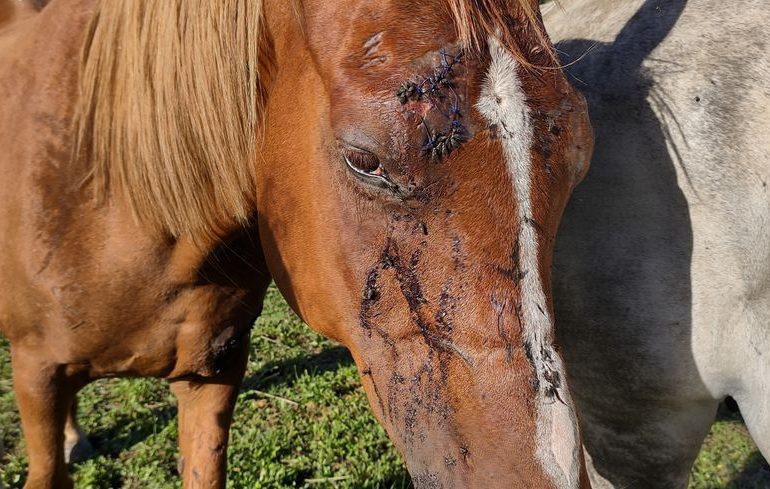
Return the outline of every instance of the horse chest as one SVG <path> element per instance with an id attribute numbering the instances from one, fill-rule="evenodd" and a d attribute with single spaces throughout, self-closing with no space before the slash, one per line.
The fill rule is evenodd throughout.
<path id="1" fill-rule="evenodd" d="M 136 295 L 128 305 L 123 297 L 122 306 L 98 308 L 104 311 L 112 310 L 114 315 L 89 318 L 78 322 L 77 328 L 56 326 L 47 330 L 56 332 L 62 362 L 88 371 L 90 377 L 138 375 L 172 378 L 187 376 L 214 377 L 226 370 L 234 357 L 239 357 L 248 341 L 248 334 L 261 306 L 261 295 L 260 291 L 234 290 L 208 285 L 170 293 L 160 300 Z"/>

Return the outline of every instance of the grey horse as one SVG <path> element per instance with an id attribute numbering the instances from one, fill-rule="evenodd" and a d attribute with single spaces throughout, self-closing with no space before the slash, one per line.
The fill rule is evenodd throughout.
<path id="1" fill-rule="evenodd" d="M 770 4 L 767 0 L 560 0 L 561 6 L 544 7 L 545 22 L 575 83 L 587 97 L 596 134 L 596 148 L 589 175 L 573 196 L 558 236 L 554 267 L 557 336 L 567 362 L 595 488 L 686 488 L 691 466 L 713 421 L 719 401 L 731 395 L 739 405 L 750 432 L 765 457 L 770 456 L 770 174 Z"/>

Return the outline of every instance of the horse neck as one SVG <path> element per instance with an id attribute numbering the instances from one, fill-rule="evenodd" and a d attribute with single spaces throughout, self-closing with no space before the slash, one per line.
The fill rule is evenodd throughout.
<path id="1" fill-rule="evenodd" d="M 0 31 L 0 115 L 0 147 L 11 150 L 0 155 L 0 171 L 18 174 L 17 188 L 0 186 L 0 195 L 15 195 L 19 192 L 39 194 L 39 200 L 56 204 L 55 227 L 70 226 L 76 219 L 79 232 L 92 233 L 107 241 L 116 229 L 121 233 L 136 227 L 129 210 L 119 196 L 109 205 L 95 206 L 92 200 L 93 193 L 88 185 L 82 183 L 88 167 L 85 161 L 70 159 L 74 136 L 72 122 L 78 91 L 79 63 L 81 48 L 98 0 L 53 0 L 39 12 L 27 4 L 24 18 L 16 17 L 11 30 Z M 196 280 L 199 275 L 233 277 L 246 268 L 254 272 L 252 263 L 259 263 L 258 236 L 248 226 L 234 225 L 222 230 L 218 238 L 195 241 L 152 236 L 140 230 L 125 238 L 139 248 L 151 251 L 167 263 L 171 273 L 181 281 Z M 0 235 L 4 232 L 3 223 L 0 218 Z M 243 278 L 244 285 L 252 279 Z M 14 49 L 2 49 L 7 44 Z M 103 226 L 108 221 L 112 226 Z"/>
<path id="2" fill-rule="evenodd" d="M 22 7 L 26 12 L 0 32 L 0 105 L 4 106 L 0 113 L 0 147 L 10 148 L 0 159 L 0 164 L 11 165 L 16 173 L 38 172 L 43 165 L 70 169 L 68 149 L 72 139 L 70 129 L 77 92 L 78 63 L 80 48 L 95 0 L 76 0 L 71 2 L 54 0 L 39 12 L 28 3 Z M 60 172 L 59 180 L 74 175 L 74 171 Z M 40 157 L 40 146 L 46 147 L 46 157 Z"/>
<path id="3" fill-rule="evenodd" d="M 3 29 L 29 17 L 36 13 L 34 6 L 28 2 L 21 2 L 14 0 L 0 0 L 0 29 Z"/>
<path id="4" fill-rule="evenodd" d="M 0 28 L 8 27 L 26 22 L 20 31 L 13 34 L 29 42 L 25 47 L 29 48 L 35 45 L 39 48 L 44 48 L 37 54 L 42 56 L 44 52 L 51 53 L 53 58 L 58 49 L 73 48 L 75 53 L 79 52 L 85 29 L 99 0 L 53 0 L 49 2 L 30 0 L 0 0 Z M 29 55 L 29 51 L 22 49 L 14 49 L 16 55 L 22 56 Z M 63 63 L 72 64 L 72 58 L 59 59 Z"/>
<path id="5" fill-rule="evenodd" d="M 10 121 L 10 133 L 19 133 L 24 122 L 18 119 L 18 114 L 36 111 L 49 117 L 59 119 L 59 123 L 68 125 L 77 95 L 78 59 L 86 28 L 97 0 L 53 1 L 39 12 L 29 1 L 20 3 L 15 0 L 0 0 L 19 4 L 16 10 L 21 11 L 0 35 L 0 79 L 8 90 L 2 113 L 15 120 Z M 17 105 L 20 113 L 10 109 Z M 1 48 L 9 45 L 9 49 Z M 40 94 L 35 98 L 32 94 Z"/>

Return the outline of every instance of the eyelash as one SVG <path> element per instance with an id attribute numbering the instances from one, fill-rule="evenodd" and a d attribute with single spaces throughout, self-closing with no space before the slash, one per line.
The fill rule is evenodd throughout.
<path id="1" fill-rule="evenodd" d="M 377 157 L 370 153 L 358 150 L 350 150 L 342 152 L 345 159 L 347 164 L 355 171 L 369 175 L 380 176 L 382 173 L 382 167 Z"/>
<path id="2" fill-rule="evenodd" d="M 401 188 L 390 179 L 386 171 L 376 156 L 366 151 L 358 149 L 347 148 L 342 150 L 342 157 L 349 169 L 357 178 L 365 183 L 384 189 L 394 194 L 399 196 L 404 193 Z"/>

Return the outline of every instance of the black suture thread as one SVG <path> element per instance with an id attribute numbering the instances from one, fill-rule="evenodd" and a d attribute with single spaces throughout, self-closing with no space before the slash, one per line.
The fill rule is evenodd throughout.
<path id="1" fill-rule="evenodd" d="M 460 107 L 460 98 L 454 88 L 451 76 L 454 68 L 462 59 L 465 54 L 461 51 L 454 55 L 449 55 L 443 48 L 440 52 L 441 58 L 441 66 L 434 69 L 432 74 L 424 78 L 419 82 L 409 81 L 402 83 L 396 94 L 402 106 L 411 101 L 418 101 L 426 99 L 449 121 L 449 128 L 445 131 L 441 131 L 430 128 L 424 118 L 420 121 L 426 131 L 426 139 L 421 151 L 430 157 L 434 162 L 445 158 L 467 141 L 467 132 L 461 120 L 463 116 Z M 452 95 L 448 114 L 440 108 L 440 100 L 446 98 L 445 92 L 447 88 Z"/>

